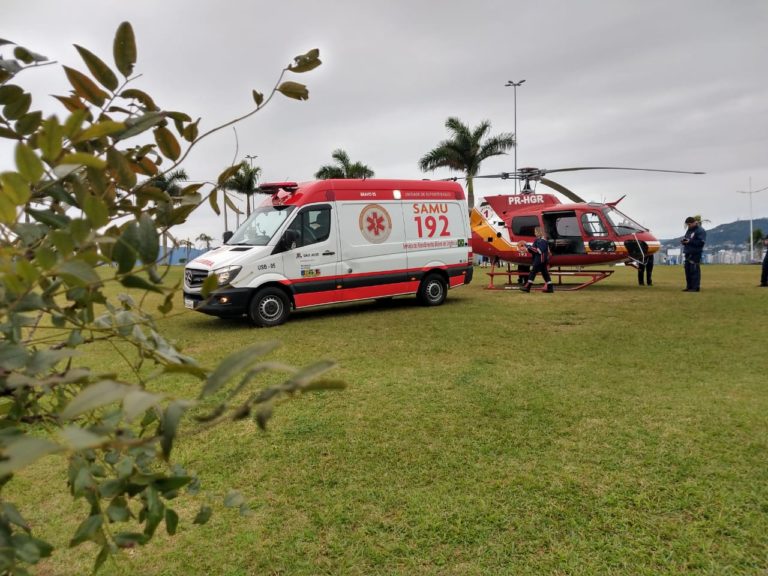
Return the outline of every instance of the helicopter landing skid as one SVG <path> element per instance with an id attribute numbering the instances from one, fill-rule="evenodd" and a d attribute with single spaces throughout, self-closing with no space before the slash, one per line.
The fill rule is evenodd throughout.
<path id="1" fill-rule="evenodd" d="M 556 291 L 573 291 L 582 289 L 611 276 L 615 270 L 597 270 L 563 269 L 559 267 L 556 269 L 552 267 L 549 271 L 550 276 L 557 279 L 556 286 Z M 530 272 L 524 271 L 507 269 L 506 271 L 496 271 L 493 267 L 491 271 L 486 273 L 490 279 L 489 284 L 485 289 L 492 290 L 519 290 L 524 284 L 518 281 L 521 276 L 526 277 Z M 507 277 L 507 282 L 501 286 L 494 285 L 494 279 L 496 276 Z M 579 283 L 563 283 L 563 277 L 568 278 L 572 277 L 584 280 Z M 544 291 L 544 284 L 531 289 L 540 291 Z M 516 282 L 512 283 L 514 275 Z"/>

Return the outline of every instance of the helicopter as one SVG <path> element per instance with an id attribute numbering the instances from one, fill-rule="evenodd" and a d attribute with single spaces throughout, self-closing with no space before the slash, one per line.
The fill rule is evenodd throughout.
<path id="1" fill-rule="evenodd" d="M 473 208 L 470 215 L 473 253 L 491 258 L 492 265 L 489 288 L 495 288 L 493 282 L 494 276 L 508 276 L 508 286 L 512 286 L 512 276 L 525 276 L 533 258 L 527 247 L 535 240 L 535 228 L 542 227 L 550 247 L 550 273 L 562 282 L 562 276 L 579 277 L 584 281 L 563 289 L 574 290 L 586 287 L 611 275 L 614 270 L 597 270 L 584 267 L 620 263 L 639 264 L 660 249 L 660 242 L 650 231 L 619 210 L 617 206 L 624 196 L 615 201 L 606 203 L 588 202 L 566 187 L 546 177 L 553 173 L 587 170 L 625 170 L 690 174 L 704 174 L 704 172 L 620 167 L 582 167 L 547 169 L 528 167 L 515 171 L 474 177 L 522 181 L 521 193 L 486 196 L 480 206 Z M 553 193 L 542 193 L 537 190 L 538 184 L 544 185 L 566 197 L 572 203 L 563 203 Z M 506 271 L 497 271 L 497 266 L 503 262 L 507 263 Z M 518 270 L 512 270 L 511 264 L 518 264 Z"/>

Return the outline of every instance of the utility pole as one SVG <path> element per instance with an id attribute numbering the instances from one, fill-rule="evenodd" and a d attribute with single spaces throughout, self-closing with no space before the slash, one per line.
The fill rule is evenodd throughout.
<path id="1" fill-rule="evenodd" d="M 735 191 L 738 193 L 745 194 L 749 194 L 749 213 L 750 227 L 748 243 L 749 243 L 750 255 L 750 263 L 754 261 L 754 244 L 753 227 L 752 204 L 752 195 L 763 191 L 768 190 L 768 186 L 757 190 L 752 190 L 752 180 L 750 176 L 749 181 L 749 189 L 746 191 Z"/>
<path id="2" fill-rule="evenodd" d="M 505 87 L 513 87 L 514 125 L 515 144 L 514 149 L 515 191 L 516 195 L 519 191 L 519 180 L 517 177 L 517 153 L 518 143 L 516 119 L 516 89 L 524 83 L 526 79 L 524 79 L 516 83 L 510 80 L 505 85 Z"/>

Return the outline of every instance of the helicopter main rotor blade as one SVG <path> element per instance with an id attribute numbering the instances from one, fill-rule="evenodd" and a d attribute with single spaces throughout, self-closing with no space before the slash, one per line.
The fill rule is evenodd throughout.
<path id="1" fill-rule="evenodd" d="M 543 177 L 542 176 L 539 180 L 541 184 L 543 184 L 555 190 L 571 200 L 577 203 L 585 203 L 585 200 L 584 200 L 576 194 L 567 188 L 563 186 L 558 183 Z"/>
<path id="2" fill-rule="evenodd" d="M 592 170 L 619 170 L 642 171 L 657 172 L 691 174 L 700 175 L 705 174 L 705 172 L 697 171 L 684 171 L 676 170 L 654 169 L 641 168 L 623 167 L 574 167 L 572 168 L 566 168 L 547 170 L 543 169 L 539 171 L 542 174 L 571 171 Z"/>
<path id="3" fill-rule="evenodd" d="M 472 178 L 479 179 L 484 179 L 489 178 L 500 179 L 504 180 L 508 179 L 521 178 L 514 173 L 503 172 L 503 173 L 491 175 L 477 175 Z"/>

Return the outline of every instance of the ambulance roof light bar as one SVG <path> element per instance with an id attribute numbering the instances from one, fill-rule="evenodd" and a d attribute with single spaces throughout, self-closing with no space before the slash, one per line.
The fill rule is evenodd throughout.
<path id="1" fill-rule="evenodd" d="M 281 190 L 285 191 L 292 194 L 298 189 L 298 184 L 295 182 L 275 182 L 273 183 L 264 183 L 260 185 L 257 189 L 258 192 L 266 194 L 274 194 Z"/>

